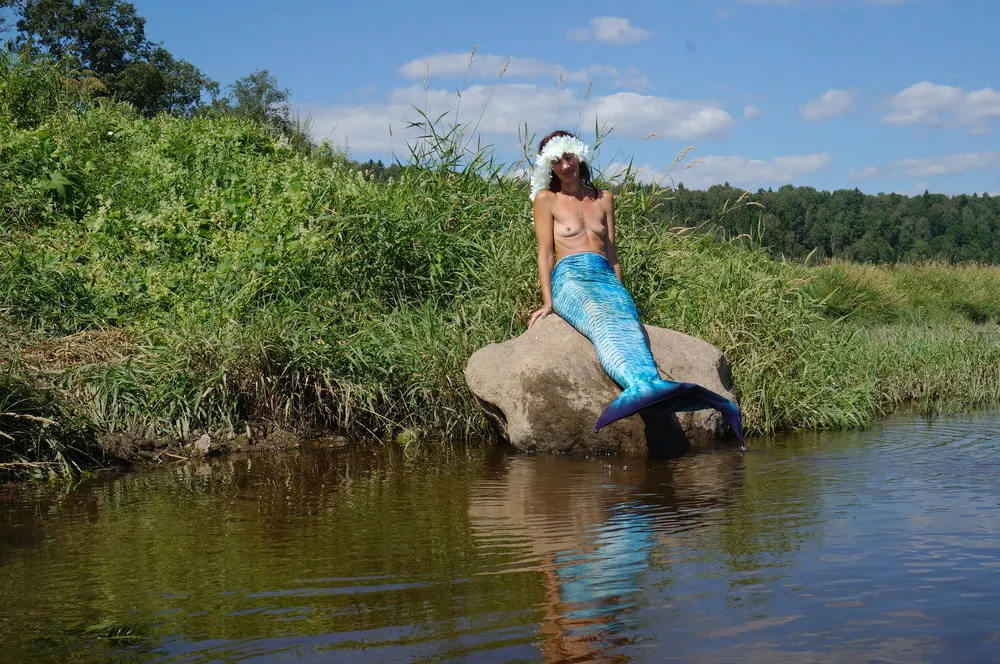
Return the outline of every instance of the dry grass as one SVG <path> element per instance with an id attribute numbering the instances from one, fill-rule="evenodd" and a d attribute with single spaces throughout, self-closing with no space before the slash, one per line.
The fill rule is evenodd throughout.
<path id="1" fill-rule="evenodd" d="M 125 331 L 117 328 L 103 330 L 84 330 L 70 335 L 38 342 L 30 346 L 21 353 L 21 359 L 26 368 L 40 372 L 58 372 L 88 364 L 120 363 L 135 355 L 136 350 Z"/>

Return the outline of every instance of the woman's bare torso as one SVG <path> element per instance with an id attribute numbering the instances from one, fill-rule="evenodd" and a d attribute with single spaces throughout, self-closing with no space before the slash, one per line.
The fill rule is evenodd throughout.
<path id="1" fill-rule="evenodd" d="M 607 257 L 607 216 L 601 191 L 596 198 L 587 196 L 583 199 L 557 194 L 552 207 L 555 262 L 571 254 L 583 252 L 595 252 Z"/>

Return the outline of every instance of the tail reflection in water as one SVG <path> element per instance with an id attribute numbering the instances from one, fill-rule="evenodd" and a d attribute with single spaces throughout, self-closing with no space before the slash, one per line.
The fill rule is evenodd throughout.
<path id="1" fill-rule="evenodd" d="M 665 462 L 586 460 L 537 457 L 508 457 L 471 492 L 470 521 L 480 549 L 505 556 L 511 563 L 499 568 L 508 572 L 538 571 L 541 583 L 539 647 L 545 662 L 629 662 L 625 649 L 638 638 L 643 626 L 642 610 L 650 585 L 670 582 L 669 552 L 674 543 L 716 507 L 727 503 L 734 486 L 734 472 L 743 462 L 735 455 L 704 455 Z"/>
<path id="2" fill-rule="evenodd" d="M 649 517 L 624 511 L 612 517 L 593 538 L 594 550 L 553 555 L 550 564 L 543 567 L 546 595 L 544 606 L 545 617 L 541 631 L 545 638 L 542 647 L 547 661 L 593 661 L 600 651 L 628 641 L 619 637 L 628 627 L 628 616 L 636 607 L 643 584 L 642 577 L 649 564 L 649 556 L 655 541 Z M 599 661 L 628 661 L 624 657 L 605 654 Z"/>

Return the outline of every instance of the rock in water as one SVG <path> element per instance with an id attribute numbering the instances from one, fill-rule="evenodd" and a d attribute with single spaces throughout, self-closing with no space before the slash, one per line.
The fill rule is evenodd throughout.
<path id="1" fill-rule="evenodd" d="M 599 364 L 592 343 L 559 317 L 551 314 L 515 339 L 481 348 L 471 356 L 464 371 L 468 387 L 511 444 L 523 451 L 585 455 L 608 454 L 619 456 L 672 456 L 695 448 L 704 449 L 734 437 L 717 410 L 668 413 L 653 408 L 618 421 L 595 433 L 594 425 L 601 413 L 621 392 L 621 388 L 610 379 Z M 673 380 L 696 383 L 735 402 L 729 363 L 718 349 L 705 341 L 672 330 L 646 325 L 651 349 L 662 376 Z"/>

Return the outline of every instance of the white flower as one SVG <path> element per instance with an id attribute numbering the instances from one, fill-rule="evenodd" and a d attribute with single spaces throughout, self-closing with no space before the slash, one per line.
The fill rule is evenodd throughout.
<path id="1" fill-rule="evenodd" d="M 581 163 L 586 163 L 590 162 L 591 152 L 590 147 L 580 139 L 572 136 L 557 136 L 546 143 L 543 151 L 536 156 L 534 166 L 530 180 L 531 187 L 530 200 L 534 200 L 538 192 L 548 188 L 551 182 L 552 173 L 551 166 L 552 162 L 559 159 L 565 154 L 574 154 Z"/>
<path id="2" fill-rule="evenodd" d="M 112 136 L 114 135 L 114 131 L 110 131 L 110 129 L 107 133 L 108 136 Z"/>

